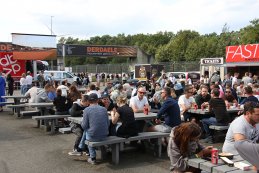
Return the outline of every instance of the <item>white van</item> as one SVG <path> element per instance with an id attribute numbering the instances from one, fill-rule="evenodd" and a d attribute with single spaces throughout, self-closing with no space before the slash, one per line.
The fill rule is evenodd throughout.
<path id="1" fill-rule="evenodd" d="M 183 80 L 186 82 L 187 82 L 188 78 L 191 78 L 192 82 L 198 82 L 196 81 L 200 80 L 200 72 L 198 71 L 194 71 L 192 72 L 168 72 L 167 71 L 166 76 L 168 79 L 171 73 L 174 75 L 172 76 L 175 76 L 177 82 L 181 82 L 179 81 Z M 158 80 L 155 82 L 159 83 L 160 83 L 160 82 L 162 78 L 162 76 L 160 76 Z"/>
<path id="2" fill-rule="evenodd" d="M 57 81 L 61 81 L 59 82 L 66 80 L 68 81 L 66 82 L 71 84 L 77 80 L 77 76 L 75 76 L 71 73 L 67 71 L 44 71 L 44 79 L 46 79 L 46 77 L 51 75 L 52 72 L 54 75 L 54 80 Z"/>

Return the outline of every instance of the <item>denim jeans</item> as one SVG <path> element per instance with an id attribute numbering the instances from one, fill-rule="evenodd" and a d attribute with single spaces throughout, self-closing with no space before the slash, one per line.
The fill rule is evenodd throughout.
<path id="1" fill-rule="evenodd" d="M 215 117 L 211 117 L 209 118 L 205 118 L 201 120 L 201 122 L 203 126 L 204 130 L 206 134 L 206 136 L 211 136 L 212 134 L 211 135 L 211 130 L 209 128 L 210 125 L 225 125 L 221 123 L 218 123 Z"/>
<path id="2" fill-rule="evenodd" d="M 95 142 L 101 141 L 106 139 L 104 138 L 95 138 L 91 136 L 89 136 L 86 130 L 85 130 L 81 139 L 79 146 L 80 149 L 83 149 L 84 148 L 86 144 L 85 145 L 85 140 L 87 140 Z M 89 152 L 90 156 L 90 158 L 96 158 L 96 152 L 94 147 L 91 147 L 88 145 Z"/>

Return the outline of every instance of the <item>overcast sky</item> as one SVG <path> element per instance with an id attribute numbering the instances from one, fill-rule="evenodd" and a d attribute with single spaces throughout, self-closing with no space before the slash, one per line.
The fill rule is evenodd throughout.
<path id="1" fill-rule="evenodd" d="M 12 42 L 11 33 L 44 34 L 51 35 L 51 22 L 53 33 L 58 36 L 57 41 L 60 36 L 79 38 L 82 39 L 88 39 L 93 36 L 109 35 L 114 36 L 120 33 L 128 34 L 147 33 L 153 34 L 159 31 L 170 31 L 175 33 L 180 30 L 185 30 L 187 29 L 194 30 L 202 34 L 215 32 L 220 33 L 226 22 L 231 31 L 235 31 L 248 25 L 251 20 L 259 17 L 259 0 L 46 0 L 42 1 L 28 0 L 9 0 L 2 2 L 0 11 L 1 15 L 0 30 L 0 42 Z"/>

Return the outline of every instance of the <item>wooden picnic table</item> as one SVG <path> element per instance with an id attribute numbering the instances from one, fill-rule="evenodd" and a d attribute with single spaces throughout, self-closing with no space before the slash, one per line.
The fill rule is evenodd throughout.
<path id="1" fill-rule="evenodd" d="M 47 108 L 55 107 L 54 106 L 53 102 L 43 102 L 39 103 L 26 103 L 25 105 L 30 107 L 34 107 L 41 112 L 40 113 L 41 116 L 44 115 L 44 112 L 46 109 Z"/>
<path id="2" fill-rule="evenodd" d="M 15 106 L 16 104 L 20 104 L 20 100 L 22 99 L 26 99 L 29 97 L 22 95 L 14 95 L 12 96 L 1 96 L 2 98 L 9 99 L 13 99 L 14 101 Z"/>
<path id="3" fill-rule="evenodd" d="M 150 114 L 146 115 L 143 113 L 134 113 L 135 119 L 138 120 L 148 120 L 156 118 L 156 114 L 154 113 L 150 112 L 148 113 Z M 82 117 L 68 117 L 68 120 L 77 124 L 81 124 L 82 120 Z M 111 120 L 111 116 L 109 116 L 110 121 Z"/>
<path id="4" fill-rule="evenodd" d="M 197 114 L 206 115 L 212 113 L 207 109 L 203 109 L 205 110 L 199 109 L 192 109 L 194 108 L 188 110 L 189 113 Z M 234 107 L 232 108 L 227 109 L 227 112 L 230 113 L 236 113 L 242 110 L 241 108 Z"/>
<path id="5" fill-rule="evenodd" d="M 193 167 L 198 168 L 204 171 L 212 173 L 227 173 L 225 172 L 231 173 L 244 172 L 238 168 L 233 166 L 229 166 L 222 161 L 219 157 L 218 164 L 212 164 L 211 161 L 206 160 L 201 158 L 194 158 L 188 160 L 188 165 Z M 231 160 L 235 163 L 236 162 L 241 162 L 249 164 L 246 160 L 245 160 L 239 155 L 235 155 L 233 159 Z M 252 165 L 250 164 L 251 165 L 251 169 L 248 171 L 244 171 L 247 173 L 256 173 L 256 171 L 252 170 Z"/>

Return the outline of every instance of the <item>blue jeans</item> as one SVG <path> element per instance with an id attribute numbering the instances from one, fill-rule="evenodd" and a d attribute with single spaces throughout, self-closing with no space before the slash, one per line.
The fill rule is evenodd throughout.
<path id="1" fill-rule="evenodd" d="M 82 137 L 80 142 L 79 147 L 81 149 L 85 148 L 85 140 L 87 140 L 95 142 L 101 141 L 106 139 L 104 138 L 95 138 L 91 136 L 89 136 L 86 130 L 85 130 Z M 88 146 L 90 157 L 91 158 L 96 158 L 96 152 L 94 147 L 92 147 Z"/>
<path id="2" fill-rule="evenodd" d="M 210 125 L 225 125 L 221 123 L 218 123 L 215 117 L 211 117 L 209 118 L 205 118 L 201 120 L 201 122 L 202 124 L 207 137 L 212 135 L 211 132 L 211 130 L 209 128 Z"/>

